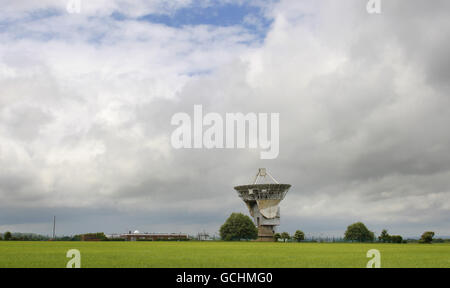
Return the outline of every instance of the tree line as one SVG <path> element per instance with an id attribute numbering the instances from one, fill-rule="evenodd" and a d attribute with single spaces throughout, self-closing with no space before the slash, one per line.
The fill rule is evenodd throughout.
<path id="1" fill-rule="evenodd" d="M 257 239 L 258 230 L 251 218 L 241 213 L 232 213 L 220 229 L 220 236 L 223 241 L 236 241 Z M 370 242 L 393 243 L 402 243 L 411 242 L 411 240 L 405 240 L 401 235 L 390 235 L 386 229 L 383 229 L 380 235 L 376 237 L 374 232 L 370 231 L 362 222 L 357 222 L 348 226 L 344 234 L 344 241 L 353 242 Z M 46 236 L 29 233 L 12 233 L 8 231 L 0 235 L 0 241 L 47 241 L 51 240 L 56 241 L 124 241 L 124 239 L 113 239 L 107 238 L 103 232 L 82 234 L 71 236 L 64 236 L 53 238 Z M 305 233 L 301 230 L 297 230 L 292 236 L 288 232 L 274 233 L 274 241 L 278 241 L 286 242 L 291 241 L 300 242 L 306 240 Z M 422 234 L 418 243 L 435 243 L 450 242 L 450 239 L 434 239 L 435 233 L 432 231 L 427 231 Z"/>
<path id="2" fill-rule="evenodd" d="M 61 236 L 53 238 L 49 236 L 42 235 L 30 233 L 12 233 L 8 231 L 3 234 L 0 234 L 0 241 L 59 241 L 112 241 L 116 239 L 111 239 L 107 238 L 103 232 L 93 233 L 82 234 L 70 236 Z"/>
<path id="3" fill-rule="evenodd" d="M 220 235 L 223 241 L 236 241 L 257 239 L 258 233 L 257 228 L 251 218 L 241 213 L 232 213 L 220 229 Z M 376 237 L 374 232 L 370 231 L 363 222 L 357 222 L 348 226 L 344 234 L 344 240 L 350 242 L 371 242 L 394 243 L 405 243 L 408 241 L 399 235 L 390 235 L 386 229 L 383 229 L 379 237 Z M 276 233 L 274 235 L 274 240 L 285 242 L 292 240 L 298 242 L 305 241 L 305 234 L 302 230 L 298 230 L 291 236 L 288 232 Z M 421 236 L 419 243 L 445 242 L 450 240 L 434 239 L 435 233 L 431 231 L 426 231 Z"/>

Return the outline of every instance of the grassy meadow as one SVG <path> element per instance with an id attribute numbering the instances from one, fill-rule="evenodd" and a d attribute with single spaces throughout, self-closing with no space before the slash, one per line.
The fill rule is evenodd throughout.
<path id="1" fill-rule="evenodd" d="M 349 267 L 364 268 L 369 259 L 365 257 L 368 249 L 378 249 L 381 254 L 381 267 L 441 267 L 450 268 L 450 244 L 392 244 L 326 243 L 272 243 L 250 242 L 105 242 L 14 242 L 0 241 L 0 268 L 11 267 L 47 267 L 64 268 L 70 259 L 66 257 L 66 252 L 70 249 L 78 249 L 81 253 L 81 268 L 106 267 L 226 267 L 232 268 L 237 267 L 328 267 L 332 268 Z"/>

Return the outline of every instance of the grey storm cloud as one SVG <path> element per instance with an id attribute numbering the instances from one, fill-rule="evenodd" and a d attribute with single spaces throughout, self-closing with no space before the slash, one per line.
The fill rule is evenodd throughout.
<path id="1" fill-rule="evenodd" d="M 243 26 L 217 27 L 192 26 L 176 28 L 129 19 L 118 23 L 93 9 L 85 16 L 58 15 L 20 22 L 24 6 L 9 7 L 10 18 L 19 23 L 0 33 L 0 124 L 0 229 L 46 233 L 53 214 L 61 221 L 60 234 L 94 231 L 117 232 L 137 229 L 145 231 L 196 233 L 204 228 L 213 234 L 231 211 L 247 212 L 232 186 L 250 182 L 258 167 L 267 167 L 278 180 L 293 185 L 281 207 L 282 223 L 280 228 L 291 232 L 300 228 L 311 234 L 341 235 L 348 224 L 361 220 L 378 233 L 383 227 L 412 237 L 432 228 L 440 235 L 450 235 L 450 131 L 449 94 L 450 4 L 446 1 L 383 1 L 382 15 L 369 15 L 365 9 L 365 1 L 343 1 L 280 1 L 272 4 L 264 16 L 274 20 L 261 44 Z M 259 151 L 251 149 L 172 149 L 170 136 L 175 127 L 170 125 L 170 118 L 179 111 L 192 115 L 195 104 L 202 104 L 205 113 L 258 112 L 280 112 L 280 156 L 274 160 L 259 160 Z M 88 41 L 100 31 L 105 35 L 96 41 Z M 55 37 L 41 37 L 50 28 Z M 106 8 L 115 10 L 113 3 Z M 133 16 L 139 9 L 128 12 Z"/>

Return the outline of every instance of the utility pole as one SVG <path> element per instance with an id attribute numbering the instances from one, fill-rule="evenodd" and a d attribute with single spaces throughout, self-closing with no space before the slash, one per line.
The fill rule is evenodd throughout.
<path id="1" fill-rule="evenodd" d="M 53 227 L 53 240 L 55 240 L 55 235 L 56 221 L 56 216 L 54 216 Z"/>

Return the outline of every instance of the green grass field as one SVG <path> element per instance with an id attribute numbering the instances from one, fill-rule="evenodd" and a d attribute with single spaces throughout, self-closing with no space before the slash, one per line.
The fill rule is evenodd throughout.
<path id="1" fill-rule="evenodd" d="M 381 254 L 381 267 L 443 267 L 450 268 L 450 244 L 400 244 L 300 243 L 216 242 L 12 242 L 0 241 L 0 267 L 57 267 L 64 268 L 70 259 L 66 258 L 66 252 L 70 249 L 78 249 L 81 253 L 81 266 L 85 268 L 98 267 L 245 267 L 357 267 L 364 268 L 369 259 L 365 256 L 369 249 L 378 249 Z"/>

